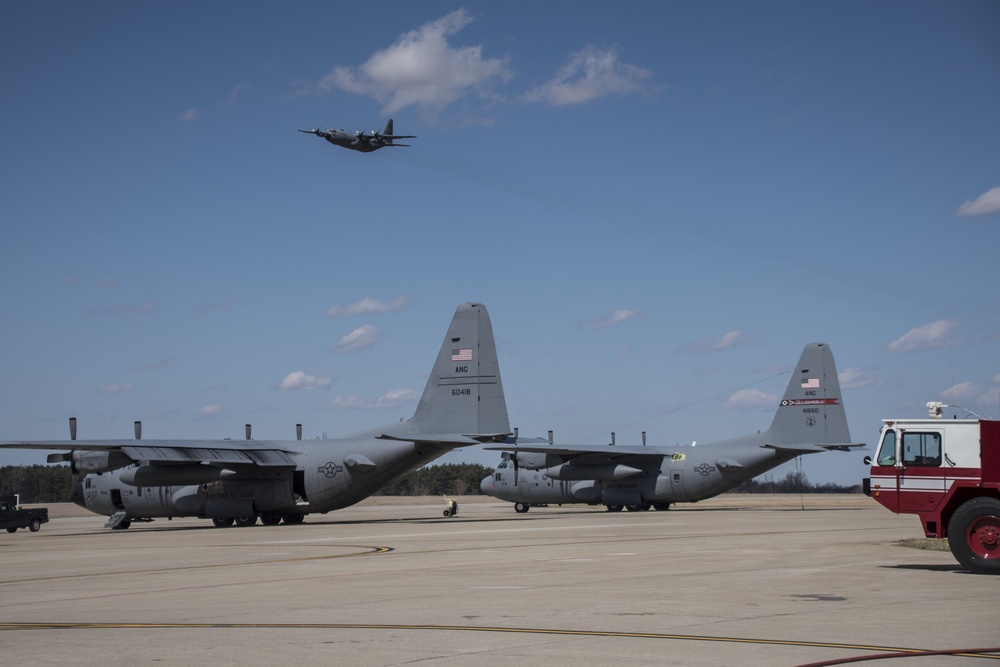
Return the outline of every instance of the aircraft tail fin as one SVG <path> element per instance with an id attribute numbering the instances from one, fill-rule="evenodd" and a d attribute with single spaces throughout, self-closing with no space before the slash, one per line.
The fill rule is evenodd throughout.
<path id="1" fill-rule="evenodd" d="M 832 352 L 828 345 L 821 343 L 812 343 L 806 345 L 790 380 L 771 425 L 766 435 L 768 445 L 780 449 L 794 449 L 796 445 L 817 445 L 823 449 L 839 449 L 849 446 L 851 440 L 836 368 Z"/>
<path id="2" fill-rule="evenodd" d="M 483 442 L 504 439 L 511 432 L 499 369 L 498 359 L 490 317 L 484 305 L 476 303 L 465 303 L 458 307 L 444 340 L 416 411 L 406 426 L 406 434 L 397 435 L 399 439 L 446 442 L 452 444 L 471 444 L 470 439 Z"/>
<path id="3" fill-rule="evenodd" d="M 385 143 L 392 145 L 393 141 L 392 137 L 393 133 L 393 122 L 392 118 L 389 118 L 386 123 L 381 133 L 381 134 L 385 136 Z"/>

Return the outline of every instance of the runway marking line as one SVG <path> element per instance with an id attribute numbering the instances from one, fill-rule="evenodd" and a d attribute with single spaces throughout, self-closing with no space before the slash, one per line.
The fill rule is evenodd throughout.
<path id="1" fill-rule="evenodd" d="M 632 638 L 708 642 L 731 643 L 870 651 L 886 654 L 898 654 L 890 657 L 897 657 L 947 653 L 956 656 L 1000 660 L 1000 653 L 995 649 L 964 649 L 971 652 L 955 652 L 912 648 L 805 641 L 658 633 L 504 627 L 490 626 L 470 626 L 407 624 L 286 623 L 64 623 L 0 622 L 0 631 L 32 630 L 119 629 L 280 629 L 365 630 L 475 632 L 592 637 Z"/>

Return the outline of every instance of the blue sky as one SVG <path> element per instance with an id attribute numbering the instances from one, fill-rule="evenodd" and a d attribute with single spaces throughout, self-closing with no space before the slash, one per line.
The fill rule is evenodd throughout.
<path id="1" fill-rule="evenodd" d="M 1000 122 L 1000 5 L 994 2 L 535 3 L 440 2 L 290 3 L 7 2 L 1 7 L 0 283 L 0 439 L 64 439 L 67 416 L 79 417 L 81 437 L 130 437 L 132 420 L 142 419 L 147 437 L 240 437 L 248 421 L 258 438 L 291 438 L 299 421 L 308 437 L 348 433 L 411 416 L 455 306 L 469 300 L 485 302 L 493 319 L 511 422 L 528 436 L 552 429 L 563 443 L 637 442 L 643 429 L 654 444 L 704 443 L 765 429 L 804 344 L 827 341 L 836 355 L 853 438 L 872 443 L 882 418 L 923 417 L 927 400 L 940 400 L 1000 418 Z M 378 129 L 391 115 L 397 133 L 418 135 L 409 148 L 357 154 L 294 131 L 300 128 Z M 860 455 L 834 453 L 802 459 L 810 481 L 854 483 L 865 474 Z M 0 464 L 41 462 L 38 453 L 3 452 Z M 464 451 L 446 459 L 492 463 L 496 455 Z"/>

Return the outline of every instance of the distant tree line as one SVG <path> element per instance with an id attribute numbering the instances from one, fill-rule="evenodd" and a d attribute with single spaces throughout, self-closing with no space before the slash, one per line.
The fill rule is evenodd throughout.
<path id="1" fill-rule="evenodd" d="M 18 493 L 21 503 L 69 502 L 72 484 L 72 474 L 69 466 L 53 466 L 34 465 L 30 466 L 8 466 L 0 467 L 0 496 L 12 496 Z"/>
<path id="2" fill-rule="evenodd" d="M 789 471 L 783 479 L 777 480 L 768 475 L 752 479 L 731 490 L 730 493 L 781 493 L 794 494 L 798 493 L 809 494 L 847 494 L 862 493 L 862 488 L 860 484 L 845 486 L 829 483 L 815 485 L 809 482 L 804 472 L 798 471 Z"/>
<path id="3" fill-rule="evenodd" d="M 384 487 L 374 495 L 389 496 L 463 495 L 481 495 L 480 484 L 483 478 L 493 473 L 493 469 L 479 464 L 443 464 L 420 468 L 397 481 Z"/>

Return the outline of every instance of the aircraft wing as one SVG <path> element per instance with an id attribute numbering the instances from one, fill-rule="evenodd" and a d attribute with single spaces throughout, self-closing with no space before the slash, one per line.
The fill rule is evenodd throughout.
<path id="1" fill-rule="evenodd" d="M 383 139 L 392 140 L 398 139 L 419 138 L 415 135 L 378 135 Z"/>
<path id="2" fill-rule="evenodd" d="M 479 445 L 486 441 L 492 441 L 506 436 L 506 434 L 483 434 L 469 435 L 447 434 L 428 434 L 394 435 L 382 433 L 377 439 L 412 442 L 419 444 L 438 444 L 448 446 L 460 446 Z"/>
<path id="3" fill-rule="evenodd" d="M 648 446 L 588 445 L 580 445 L 569 447 L 554 445 L 501 445 L 488 446 L 483 449 L 516 453 L 524 452 L 555 455 L 566 459 L 586 457 L 587 461 L 592 463 L 604 460 L 610 461 L 614 460 L 656 457 L 670 456 L 672 452 L 658 447 Z"/>
<path id="4" fill-rule="evenodd" d="M 134 461 L 149 461 L 159 463 L 189 463 L 202 462 L 222 464 L 246 464 L 267 467 L 296 466 L 292 456 L 297 451 L 289 449 L 281 443 L 264 441 L 196 440 L 77 440 L 10 442 L 0 443 L 0 448 L 46 450 L 119 451 Z"/>
<path id="5" fill-rule="evenodd" d="M 833 450 L 846 451 L 856 448 L 864 448 L 868 446 L 863 443 L 833 443 L 811 444 L 806 443 L 790 444 L 785 445 L 766 443 L 760 446 L 782 451 L 805 453 L 820 452 Z"/>

